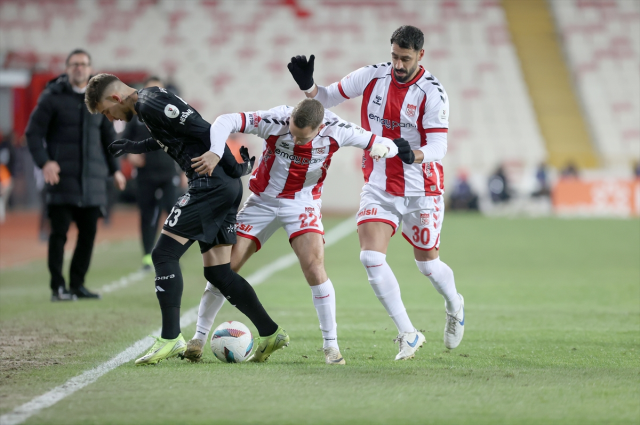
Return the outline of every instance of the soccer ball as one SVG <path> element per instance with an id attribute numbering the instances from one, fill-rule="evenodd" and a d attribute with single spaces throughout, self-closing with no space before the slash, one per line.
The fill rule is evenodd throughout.
<path id="1" fill-rule="evenodd" d="M 237 321 L 229 321 L 223 323 L 216 328 L 211 339 L 211 348 L 215 357 L 221 361 L 229 363 L 239 363 L 244 361 L 251 353 L 253 346 L 253 339 L 250 330 L 243 324 Z"/>

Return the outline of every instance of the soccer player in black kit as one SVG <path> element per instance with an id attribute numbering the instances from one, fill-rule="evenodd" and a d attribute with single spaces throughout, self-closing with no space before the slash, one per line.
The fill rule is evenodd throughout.
<path id="1" fill-rule="evenodd" d="M 126 153 L 142 153 L 162 149 L 176 161 L 189 178 L 189 191 L 179 198 L 166 220 L 160 237 L 151 255 L 156 274 L 155 288 L 162 314 L 162 334 L 146 355 L 136 360 L 136 365 L 154 364 L 164 359 L 183 354 L 187 346 L 180 330 L 180 308 L 183 285 L 179 259 L 194 242 L 198 241 L 203 258 L 205 277 L 235 306 L 253 322 L 260 336 L 253 344 L 257 346 L 249 361 L 264 362 L 273 352 L 289 344 L 289 335 L 269 317 L 249 283 L 230 268 L 231 247 L 236 241 L 236 214 L 242 195 L 241 176 L 250 173 L 255 158 L 249 159 L 247 151 L 243 149 L 244 164 L 238 164 L 225 143 L 212 145 L 210 133 L 211 124 L 204 120 L 196 110 L 177 96 L 162 88 L 154 87 L 138 90 L 125 85 L 115 75 L 99 74 L 90 79 L 85 95 L 85 103 L 91 113 L 101 113 L 111 120 L 130 121 L 135 114 L 148 128 L 152 137 L 140 142 L 118 139 L 109 146 L 109 151 L 116 157 Z"/>

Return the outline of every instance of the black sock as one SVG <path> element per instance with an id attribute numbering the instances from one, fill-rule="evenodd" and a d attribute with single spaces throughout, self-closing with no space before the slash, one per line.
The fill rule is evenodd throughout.
<path id="1" fill-rule="evenodd" d="M 156 273 L 155 284 L 156 295 L 160 305 L 162 316 L 162 327 L 161 338 L 166 339 L 175 339 L 181 333 L 180 324 L 180 308 L 183 289 L 183 280 L 179 263 L 179 259 L 191 244 L 189 243 L 183 245 L 172 238 L 165 235 L 161 235 L 152 253 L 152 259 Z"/>
<path id="2" fill-rule="evenodd" d="M 249 318 L 257 329 L 260 336 L 268 336 L 273 334 L 277 331 L 278 326 L 270 317 L 260 302 L 253 288 L 246 280 L 236 273 L 231 270 L 230 263 L 221 265 L 208 267 L 204 267 L 204 275 L 211 284 L 218 288 L 228 301 Z"/>

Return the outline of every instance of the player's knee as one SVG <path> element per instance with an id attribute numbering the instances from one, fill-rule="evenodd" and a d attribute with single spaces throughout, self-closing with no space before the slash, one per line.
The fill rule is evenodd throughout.
<path id="1" fill-rule="evenodd" d="M 213 287 L 217 288 L 220 292 L 224 292 L 225 288 L 232 284 L 235 277 L 235 273 L 231 270 L 230 263 L 225 264 L 207 267 L 204 268 L 204 275 L 205 277 Z"/>
<path id="2" fill-rule="evenodd" d="M 380 252 L 374 251 L 369 251 L 365 250 L 360 252 L 360 260 L 363 265 L 367 269 L 375 267 L 379 267 L 386 263 L 386 255 Z"/>
<path id="3" fill-rule="evenodd" d="M 186 247 L 171 237 L 161 234 L 151 254 L 152 261 L 155 266 L 159 264 L 170 262 L 178 262 L 180 258 L 184 253 L 188 247 Z"/>

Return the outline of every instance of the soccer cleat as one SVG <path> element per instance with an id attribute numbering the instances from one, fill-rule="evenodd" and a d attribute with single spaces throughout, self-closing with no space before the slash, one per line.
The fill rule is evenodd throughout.
<path id="1" fill-rule="evenodd" d="M 415 352 L 422 346 L 425 341 L 425 337 L 420 331 L 415 330 L 412 332 L 404 332 L 398 335 L 398 337 L 393 341 L 399 343 L 399 352 L 395 359 L 396 360 L 404 360 L 412 358 L 415 356 Z"/>
<path id="2" fill-rule="evenodd" d="M 446 313 L 446 322 L 444 332 L 444 343 L 447 349 L 454 349 L 459 345 L 463 337 L 464 331 L 465 314 L 464 313 L 464 298 L 459 293 L 461 304 L 459 310 L 454 314 Z"/>
<path id="3" fill-rule="evenodd" d="M 153 264 L 151 256 L 151 254 L 148 254 L 143 257 L 142 262 L 142 271 L 144 272 L 148 272 L 153 270 Z"/>
<path id="4" fill-rule="evenodd" d="M 273 352 L 284 347 L 289 345 L 290 338 L 284 329 L 279 326 L 275 333 L 270 336 L 264 337 L 258 337 L 254 338 L 254 344 L 256 347 L 252 355 L 246 360 L 250 362 L 265 362 Z"/>
<path id="5" fill-rule="evenodd" d="M 186 343 L 181 333 L 177 338 L 168 340 L 158 337 L 152 336 L 156 341 L 149 351 L 142 357 L 135 361 L 135 365 L 144 365 L 155 364 L 165 359 L 177 356 L 184 358 L 184 354 L 186 347 Z"/>
<path id="6" fill-rule="evenodd" d="M 203 353 L 203 349 L 205 342 L 199 339 L 195 338 L 187 342 L 186 350 L 183 357 L 192 362 L 199 362 L 201 359 Z"/>
<path id="7" fill-rule="evenodd" d="M 332 347 L 328 347 L 323 349 L 325 356 L 325 364 L 345 365 L 346 363 L 338 348 Z"/>

